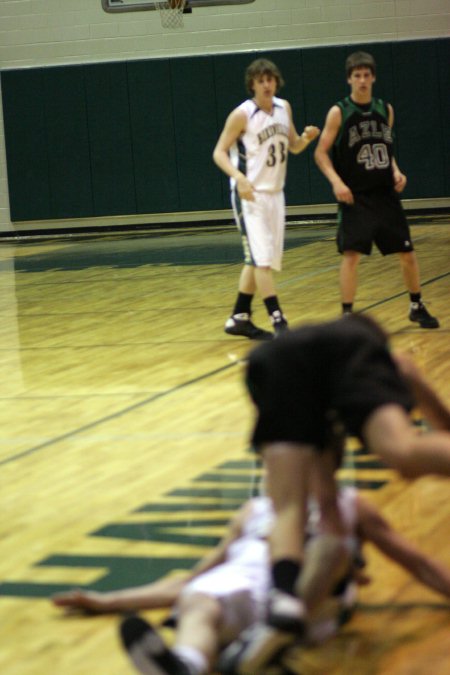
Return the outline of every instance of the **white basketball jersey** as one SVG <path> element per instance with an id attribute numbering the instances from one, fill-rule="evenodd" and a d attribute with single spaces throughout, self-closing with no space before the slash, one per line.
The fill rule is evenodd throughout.
<path id="1" fill-rule="evenodd" d="M 355 533 L 358 519 L 357 502 L 357 497 L 358 493 L 356 489 L 352 487 L 343 487 L 339 489 L 337 502 L 342 521 L 347 534 L 351 535 Z M 316 536 L 322 533 L 319 505 L 313 497 L 308 500 L 308 509 L 307 536 Z"/>
<path id="2" fill-rule="evenodd" d="M 289 138 L 290 119 L 285 100 L 274 96 L 272 113 L 268 113 L 259 108 L 253 100 L 247 99 L 237 109 L 244 111 L 247 117 L 246 129 L 238 141 L 230 150 L 230 158 L 234 166 L 244 173 L 257 191 L 279 192 L 284 188 L 287 166 Z M 232 178 L 230 186 L 234 187 L 235 182 Z"/>
<path id="3" fill-rule="evenodd" d="M 251 499 L 251 510 L 247 519 L 243 526 L 241 536 L 231 543 L 228 551 L 227 560 L 231 561 L 235 564 L 241 566 L 254 566 L 262 571 L 269 566 L 269 556 L 267 538 L 274 521 L 275 516 L 271 500 L 262 496 Z"/>

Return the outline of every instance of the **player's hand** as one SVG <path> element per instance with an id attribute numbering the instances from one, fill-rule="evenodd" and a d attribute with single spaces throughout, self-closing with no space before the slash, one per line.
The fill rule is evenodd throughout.
<path id="1" fill-rule="evenodd" d="M 404 189 L 406 185 L 407 181 L 407 180 L 406 176 L 399 171 L 395 171 L 393 175 L 394 183 L 394 189 L 399 193 L 401 193 Z"/>
<path id="2" fill-rule="evenodd" d="M 333 185 L 333 191 L 338 202 L 343 203 L 350 205 L 354 204 L 354 200 L 353 193 L 347 185 L 341 181 Z"/>
<path id="3" fill-rule="evenodd" d="M 56 594 L 52 597 L 53 604 L 59 607 L 63 607 L 70 610 L 78 610 L 90 613 L 102 613 L 108 611 L 107 604 L 102 594 L 92 591 L 83 591 L 75 588 L 74 590 L 62 593 Z"/>
<path id="4" fill-rule="evenodd" d="M 320 130 L 317 126 L 307 125 L 309 126 L 305 126 L 304 131 L 303 129 L 302 137 L 309 142 L 310 142 L 316 139 L 320 134 Z"/>
<path id="5" fill-rule="evenodd" d="M 250 201 L 255 201 L 254 194 L 254 188 L 250 181 L 248 180 L 246 176 L 242 174 L 236 181 L 237 190 L 240 197 L 242 199 Z"/>

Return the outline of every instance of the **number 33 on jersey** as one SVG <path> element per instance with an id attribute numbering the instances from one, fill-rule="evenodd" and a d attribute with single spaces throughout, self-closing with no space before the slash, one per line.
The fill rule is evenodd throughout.
<path id="1" fill-rule="evenodd" d="M 284 100 L 274 96 L 272 112 L 268 113 L 259 108 L 254 100 L 246 100 L 238 107 L 247 115 L 247 123 L 245 132 L 239 140 L 230 150 L 230 157 L 235 167 L 242 171 L 257 191 L 277 192 L 283 190 L 286 176 L 289 141 L 288 137 L 290 125 L 290 118 Z"/>

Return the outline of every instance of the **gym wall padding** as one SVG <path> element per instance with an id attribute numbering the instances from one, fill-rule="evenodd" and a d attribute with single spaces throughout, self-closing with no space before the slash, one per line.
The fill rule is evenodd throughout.
<path id="1" fill-rule="evenodd" d="M 216 105 L 214 93 L 214 66 L 212 57 L 200 57 L 193 60 L 171 60 L 172 94 L 177 155 L 178 186 L 181 211 L 214 210 L 221 201 L 220 175 L 212 161 L 212 152 L 219 132 L 216 121 Z"/>
<path id="2" fill-rule="evenodd" d="M 95 215 L 101 215 L 106 212 L 111 215 L 136 212 L 135 182 L 130 123 L 128 91 L 127 63 L 117 64 L 97 64 L 84 70 L 86 97 L 87 123 L 90 149 L 90 167 L 92 183 L 93 209 Z"/>
<path id="3" fill-rule="evenodd" d="M 449 122 L 450 118 L 450 114 L 449 110 L 450 106 L 450 40 L 441 40 L 437 42 L 437 53 L 439 76 L 439 94 L 440 116 L 441 127 L 440 132 L 442 135 L 442 155 L 444 159 L 444 181 L 445 179 L 444 191 L 446 195 L 450 195 L 450 126 Z"/>
<path id="4" fill-rule="evenodd" d="M 420 52 L 416 47 L 416 43 L 401 43 L 393 45 L 393 68 L 395 99 L 395 113 L 401 124 L 401 131 L 398 135 L 398 145 L 397 158 L 400 167 L 413 167 L 407 171 L 408 185 L 405 195 L 409 197 L 439 197 L 445 193 L 445 182 L 444 167 L 449 161 L 449 155 L 445 156 L 443 150 L 443 129 L 449 125 L 449 111 L 448 106 L 446 119 L 441 119 L 441 95 L 447 98 L 447 106 L 450 99 L 450 90 L 440 92 L 438 49 L 437 42 L 430 41 L 420 45 Z"/>
<path id="5" fill-rule="evenodd" d="M 16 222 L 104 216 L 224 210 L 230 206 L 227 180 L 212 162 L 212 149 L 229 112 L 246 97 L 243 71 L 253 59 L 264 55 L 277 63 L 287 83 L 280 95 L 290 100 L 299 133 L 307 123 L 322 127 L 329 107 L 349 92 L 343 65 L 348 54 L 361 48 L 374 54 L 378 68 L 374 94 L 393 103 L 395 111 L 396 154 L 400 167 L 408 175 L 408 185 L 404 195 L 407 199 L 448 197 L 450 193 L 450 172 L 448 159 L 450 151 L 449 99 L 450 81 L 450 38 L 290 49 L 267 52 L 229 54 L 11 70 L 1 72 L 11 221 Z M 311 150 L 297 157 L 290 155 L 286 194 L 288 206 L 332 203 L 331 189 L 314 164 Z"/>
<path id="6" fill-rule="evenodd" d="M 136 213 L 148 213 L 175 212 L 180 210 L 178 185 L 177 156 L 174 125 L 172 90 L 170 76 L 170 60 L 156 60 L 154 61 L 134 61 L 127 64 L 129 96 L 129 109 L 136 198 Z"/>
<path id="7" fill-rule="evenodd" d="M 47 152 L 46 125 L 43 90 L 43 69 L 25 69 L 14 71 L 6 71 L 1 74 L 3 97 L 3 107 L 11 220 L 23 221 L 30 219 L 42 220 L 50 218 L 50 189 Z"/>
<path id="8" fill-rule="evenodd" d="M 84 66 L 74 66 L 69 68 L 62 67 L 54 68 L 46 68 L 42 70 L 43 84 L 42 93 L 45 118 L 46 150 L 50 196 L 50 217 L 58 219 L 94 215 L 91 167 L 91 146 L 88 133 L 87 112 L 87 103 L 85 89 Z"/>

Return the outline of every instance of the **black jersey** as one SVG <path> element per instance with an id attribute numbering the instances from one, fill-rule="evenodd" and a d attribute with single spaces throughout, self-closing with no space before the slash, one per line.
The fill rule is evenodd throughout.
<path id="1" fill-rule="evenodd" d="M 389 125 L 387 104 L 380 99 L 373 98 L 368 105 L 358 105 L 349 96 L 337 103 L 342 113 L 342 123 L 334 144 L 332 156 L 334 166 L 338 174 L 349 188 L 355 192 L 366 191 L 381 187 L 393 186 L 392 162 L 393 150 L 393 142 L 392 131 Z"/>
<path id="2" fill-rule="evenodd" d="M 361 436 L 364 423 L 376 408 L 389 404 L 396 404 L 411 411 L 412 401 L 409 389 L 400 375 L 387 347 L 383 333 L 363 315 L 352 315 L 321 324 L 306 324 L 285 333 L 275 340 L 262 343 L 250 353 L 247 371 L 247 385 L 258 410 L 258 414 L 251 442 L 257 450 L 266 443 L 280 441 L 314 445 L 319 450 L 333 445 L 344 429 L 350 435 Z"/>

